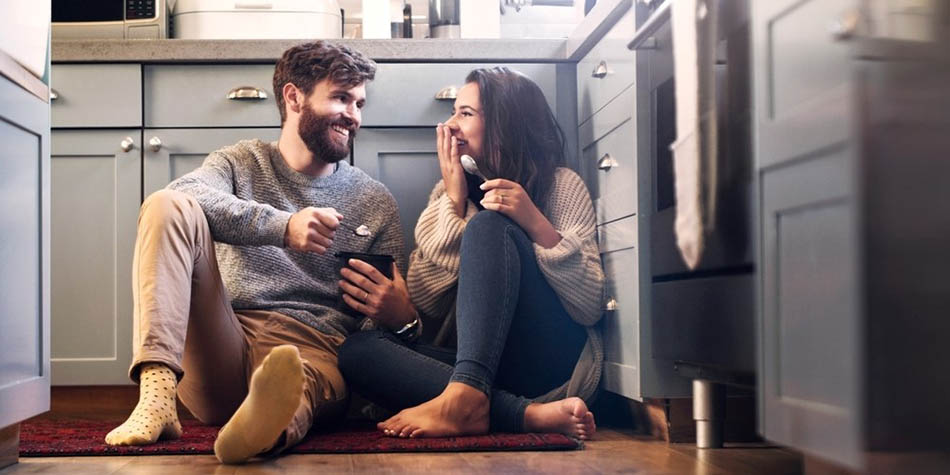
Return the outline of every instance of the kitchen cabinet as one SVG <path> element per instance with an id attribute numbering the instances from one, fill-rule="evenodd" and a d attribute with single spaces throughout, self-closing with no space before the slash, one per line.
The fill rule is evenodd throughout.
<path id="1" fill-rule="evenodd" d="M 0 466 L 17 461 L 18 422 L 48 410 L 50 401 L 50 252 L 50 164 L 49 105 L 46 98 L 48 91 L 45 85 L 0 50 L 0 144 L 0 164 L 3 168 L 0 178 L 0 253 L 0 387 Z"/>
<path id="2" fill-rule="evenodd" d="M 950 357 L 946 311 L 950 302 L 945 241 L 950 232 L 950 200 L 946 185 L 950 164 L 947 160 L 950 100 L 950 63 L 944 53 L 947 44 L 873 39 L 868 33 L 866 4 L 853 0 L 817 1 L 753 2 L 752 18 L 758 223 L 760 272 L 758 276 L 759 429 L 766 438 L 847 467 L 864 471 L 875 452 L 887 452 L 890 457 L 950 447 L 950 419 L 944 406 L 950 398 L 950 382 L 943 376 Z"/>
<path id="3" fill-rule="evenodd" d="M 51 177 L 51 252 L 55 258 L 51 272 L 52 384 L 57 385 L 128 384 L 127 370 L 131 362 L 132 320 L 131 265 L 138 211 L 141 198 L 142 108 L 141 94 L 142 82 L 141 66 L 134 64 L 54 64 L 51 71 L 52 97 L 50 111 L 53 130 Z"/>
<path id="4" fill-rule="evenodd" d="M 414 231 L 416 222 L 426 206 L 433 187 L 441 178 L 435 141 L 435 127 L 405 129 L 385 128 L 369 128 L 360 130 L 354 145 L 353 158 L 354 163 L 367 173 L 387 186 L 399 205 L 400 221 L 408 251 L 414 248 Z"/>
<path id="5" fill-rule="evenodd" d="M 131 274 L 138 210 L 141 198 L 141 129 L 91 129 L 87 130 L 54 130 L 52 140 L 51 254 L 53 259 L 51 278 L 52 338 L 51 342 L 53 385 L 92 384 L 128 384 L 127 371 L 131 362 L 132 314 L 132 295 Z"/>
<path id="6" fill-rule="evenodd" d="M 690 392 L 689 380 L 676 374 L 673 361 L 656 358 L 654 354 L 652 312 L 656 311 L 652 297 L 650 220 L 654 210 L 653 167 L 651 156 L 653 118 L 649 71 L 644 54 L 626 49 L 638 23 L 642 23 L 651 12 L 646 6 L 637 2 L 629 7 L 596 45 L 577 64 L 578 139 L 581 173 L 585 178 L 592 195 L 597 216 L 599 245 L 606 276 L 606 303 L 603 325 L 605 352 L 602 385 L 605 389 L 632 399 L 688 397 Z"/>
<path id="7" fill-rule="evenodd" d="M 254 138 L 269 142 L 279 139 L 280 128 L 247 128 L 195 129 L 188 128 L 180 129 L 155 129 L 149 128 L 144 131 L 146 142 L 143 163 L 143 198 L 165 187 L 168 183 L 200 166 L 209 153 L 242 140 Z"/>

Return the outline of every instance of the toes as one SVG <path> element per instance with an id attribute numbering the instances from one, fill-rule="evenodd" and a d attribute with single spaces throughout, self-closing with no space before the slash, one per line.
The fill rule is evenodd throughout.
<path id="1" fill-rule="evenodd" d="M 422 429 L 420 428 L 416 428 L 410 432 L 408 436 L 410 438 L 424 437 L 426 432 Z"/>

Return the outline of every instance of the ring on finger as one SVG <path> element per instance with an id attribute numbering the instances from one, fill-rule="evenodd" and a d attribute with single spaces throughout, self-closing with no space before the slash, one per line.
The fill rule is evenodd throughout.
<path id="1" fill-rule="evenodd" d="M 364 291 L 364 294 L 362 300 L 365 301 L 368 299 L 369 293 L 366 291 Z"/>

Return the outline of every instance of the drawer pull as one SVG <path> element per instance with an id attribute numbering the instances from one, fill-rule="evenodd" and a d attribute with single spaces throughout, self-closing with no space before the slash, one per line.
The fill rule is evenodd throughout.
<path id="1" fill-rule="evenodd" d="M 434 97 L 436 100 L 443 101 L 453 101 L 457 98 L 457 94 L 458 90 L 455 86 L 446 86 L 437 92 Z"/>
<path id="2" fill-rule="evenodd" d="M 613 72 L 609 68 L 606 62 L 602 60 L 592 72 L 591 75 L 594 78 L 603 78 Z"/>
<path id="3" fill-rule="evenodd" d="M 612 298 L 609 298 L 604 307 L 604 311 L 612 312 L 617 310 L 618 308 L 618 304 L 617 300 L 611 297 Z"/>
<path id="4" fill-rule="evenodd" d="M 157 137 L 152 137 L 149 141 L 149 146 L 151 151 L 156 152 L 157 152 L 162 148 L 163 144 L 161 140 Z"/>
<path id="5" fill-rule="evenodd" d="M 59 99 L 59 95 L 57 91 L 54 89 L 50 88 L 49 97 L 50 101 L 54 101 L 58 99 Z"/>
<path id="6" fill-rule="evenodd" d="M 268 96 L 266 92 L 259 88 L 247 86 L 233 88 L 226 97 L 230 100 L 266 100 Z"/>
<path id="7" fill-rule="evenodd" d="M 123 152 L 127 152 L 131 151 L 134 147 L 134 142 L 132 138 L 130 137 L 125 137 L 120 143 L 120 147 Z"/>
<path id="8" fill-rule="evenodd" d="M 861 19 L 859 12 L 855 9 L 851 9 L 832 21 L 829 27 L 829 30 L 834 39 L 839 41 L 849 39 L 854 36 L 857 31 Z"/>
<path id="9" fill-rule="evenodd" d="M 619 166 L 619 162 L 612 158 L 608 152 L 599 160 L 597 165 L 599 170 L 608 171 L 612 168 Z"/>

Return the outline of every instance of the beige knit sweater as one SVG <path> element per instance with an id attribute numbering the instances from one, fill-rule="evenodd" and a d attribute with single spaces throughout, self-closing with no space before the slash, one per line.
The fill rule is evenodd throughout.
<path id="1" fill-rule="evenodd" d="M 563 238 L 555 247 L 547 249 L 535 244 L 534 248 L 540 269 L 572 318 L 587 329 L 588 339 L 569 382 L 534 400 L 547 401 L 573 396 L 589 399 L 594 393 L 600 380 L 603 358 L 603 341 L 597 324 L 602 314 L 604 278 L 596 237 L 596 219 L 589 192 L 579 176 L 568 168 L 557 168 L 548 202 L 539 208 Z M 464 217 L 457 216 L 441 180 L 431 193 L 428 205 L 423 211 L 415 229 L 416 249 L 411 253 L 407 279 L 411 299 L 427 321 L 440 321 L 453 312 L 459 271 L 461 238 L 467 222 L 478 212 L 475 206 L 469 199 Z"/>

